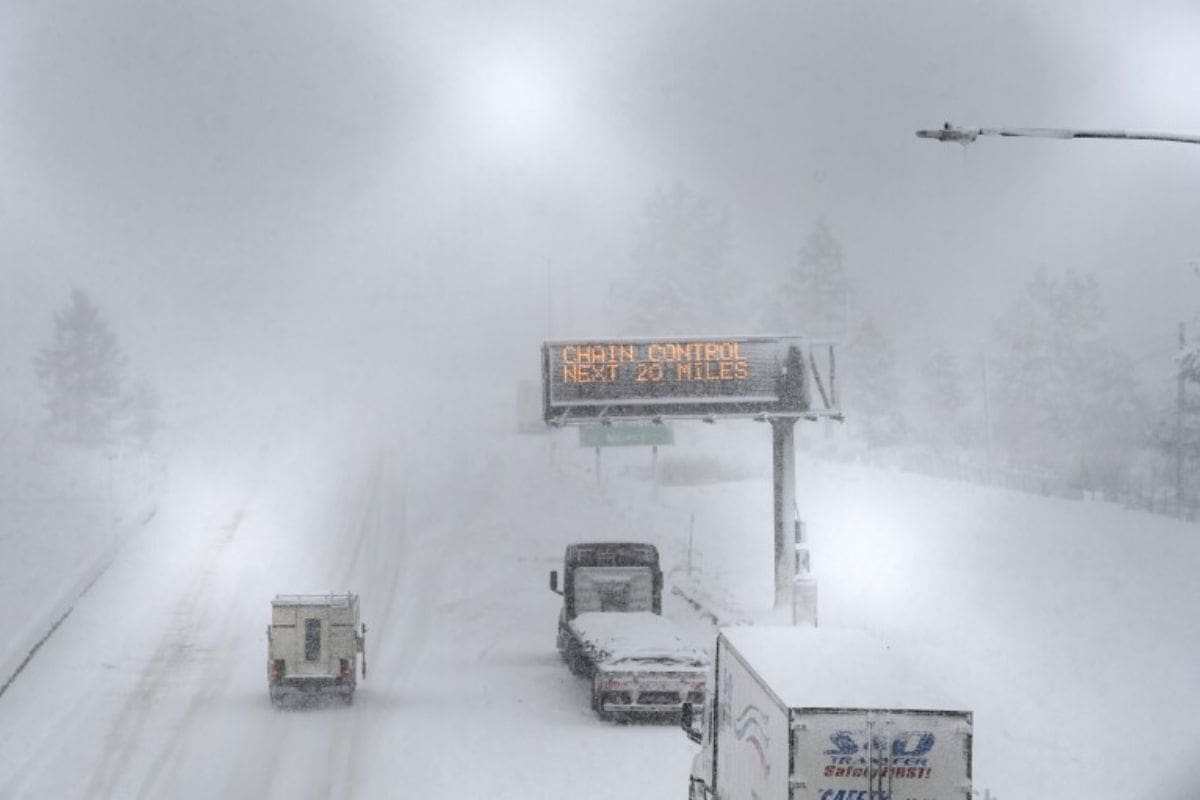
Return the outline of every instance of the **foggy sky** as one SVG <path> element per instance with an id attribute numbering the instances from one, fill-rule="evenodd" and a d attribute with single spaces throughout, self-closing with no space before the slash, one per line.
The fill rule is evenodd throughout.
<path id="1" fill-rule="evenodd" d="M 984 344 L 993 320 L 1040 265 L 1096 272 L 1130 354 L 1168 365 L 1176 323 L 1193 318 L 1200 281 L 1188 265 L 1200 256 L 1192 231 L 1200 209 L 1200 147 L 1152 143 L 982 139 L 968 149 L 916 139 L 914 130 L 938 125 L 1118 128 L 1200 134 L 1200 12 L 1185 3 L 1093 3 L 637 2 L 603 4 L 108 2 L 0 5 L 0 308 L 0 377 L 13 397 L 32 392 L 30 361 L 72 285 L 89 290 L 137 367 L 171 392 L 229 391 L 252 375 L 301 389 L 324 382 L 366 383 L 407 359 L 436 367 L 490 345 L 487 374 L 534 377 L 540 337 L 628 334 L 602 315 L 608 280 L 627 271 L 632 222 L 653 191 L 681 180 L 729 212 L 735 237 L 731 266 L 758 290 L 781 278 L 816 219 L 825 219 L 840 241 L 865 305 L 905 350 L 918 353 L 944 342 L 969 352 Z"/>

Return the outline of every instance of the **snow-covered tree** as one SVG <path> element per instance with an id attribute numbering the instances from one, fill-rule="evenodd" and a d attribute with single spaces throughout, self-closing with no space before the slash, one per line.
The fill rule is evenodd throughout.
<path id="1" fill-rule="evenodd" d="M 1054 278 L 1042 267 L 996 326 L 997 356 L 992 401 L 996 432 L 1002 445 L 1017 459 L 1068 472 L 1081 487 L 1098 488 L 1117 484 L 1129 456 L 1143 437 L 1145 421 L 1130 360 L 1102 331 L 1106 313 L 1097 278 L 1068 271 L 1060 278 Z"/>
<path id="2" fill-rule="evenodd" d="M 158 430 L 160 402 L 158 393 L 147 379 L 141 378 L 135 382 L 129 396 L 128 413 L 123 433 L 144 448 L 148 446 Z"/>
<path id="3" fill-rule="evenodd" d="M 945 348 L 940 348 L 929 355 L 923 363 L 919 373 L 921 385 L 920 398 L 922 417 L 923 438 L 934 447 L 942 447 L 952 445 L 961 446 L 967 443 L 967 425 L 965 415 L 967 400 L 963 376 L 957 357 Z"/>
<path id="4" fill-rule="evenodd" d="M 1160 396 L 1157 412 L 1149 433 L 1149 445 L 1160 455 L 1162 474 L 1157 482 L 1157 490 L 1170 494 L 1173 499 L 1194 505 L 1200 497 L 1194 487 L 1194 477 L 1200 470 L 1200 399 L 1197 389 L 1200 384 L 1200 343 L 1193 341 L 1185 344 L 1176 357 L 1174 374 L 1163 384 L 1169 388 L 1169 394 Z"/>
<path id="5" fill-rule="evenodd" d="M 1185 346 L 1177 357 L 1177 364 L 1180 376 L 1186 381 L 1193 384 L 1200 384 L 1200 342 L 1193 341 Z"/>
<path id="6" fill-rule="evenodd" d="M 849 426 L 863 437 L 868 446 L 875 447 L 896 444 L 904 439 L 907 425 L 901 408 L 902 394 L 894 352 L 891 342 L 873 321 L 867 319 L 855 330 L 846 348 L 841 395 Z"/>
<path id="7" fill-rule="evenodd" d="M 55 314 L 53 342 L 38 353 L 34 364 L 36 373 L 46 393 L 47 426 L 54 435 L 71 443 L 93 447 L 109 444 L 118 432 L 118 426 L 129 405 L 123 386 L 126 360 L 119 347 L 115 336 L 99 315 L 97 309 L 85 292 L 74 288 L 68 306 Z"/>
<path id="8" fill-rule="evenodd" d="M 845 340 L 850 329 L 853 288 L 845 267 L 842 247 L 824 220 L 819 220 L 813 227 L 799 251 L 797 258 L 770 302 L 770 329 L 780 333 L 798 333 L 815 338 Z"/>
<path id="9" fill-rule="evenodd" d="M 611 288 L 609 302 L 615 316 L 625 322 L 627 332 L 635 334 L 710 334 L 722 330 L 732 315 L 730 285 L 727 264 L 731 240 L 729 219 L 725 213 L 717 210 L 709 199 L 677 182 L 670 191 L 657 191 L 648 202 L 640 218 L 635 221 L 634 242 L 630 255 L 635 271 L 630 279 L 616 282 Z"/>

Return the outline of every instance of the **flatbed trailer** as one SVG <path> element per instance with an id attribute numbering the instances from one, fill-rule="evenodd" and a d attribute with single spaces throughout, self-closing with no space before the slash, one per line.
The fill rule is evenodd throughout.
<path id="1" fill-rule="evenodd" d="M 592 680 L 591 706 L 601 718 L 620 720 L 678 718 L 685 702 L 702 707 L 709 660 L 706 652 L 688 641 L 671 621 L 661 616 L 662 575 L 656 548 L 651 544 L 627 542 L 595 542 L 569 545 L 564 556 L 563 587 L 559 590 L 557 570 L 550 573 L 550 589 L 564 597 L 555 645 L 571 670 Z"/>

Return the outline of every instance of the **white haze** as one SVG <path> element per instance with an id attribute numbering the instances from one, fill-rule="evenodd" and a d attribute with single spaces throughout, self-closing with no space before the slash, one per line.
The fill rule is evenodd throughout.
<path id="1" fill-rule="evenodd" d="M 950 121 L 967 126 L 1110 128 L 1200 134 L 1200 8 L 1189 2 L 796 2 L 448 3 L 65 0 L 0 5 L 0 436 L 34 439 L 44 413 L 31 363 L 74 286 L 89 293 L 128 357 L 130 374 L 145 376 L 163 396 L 161 450 L 199 441 L 251 454 L 263 442 L 343 425 L 357 437 L 401 444 L 412 472 L 429 472 L 427 506 L 460 503 L 452 478 L 462 458 L 505 469 L 505 452 L 480 453 L 491 431 L 510 429 L 517 380 L 538 378 L 538 345 L 544 338 L 658 333 L 622 330 L 606 305 L 610 283 L 629 274 L 633 223 L 654 192 L 682 181 L 728 212 L 733 234 L 730 268 L 743 286 L 708 333 L 737 334 L 757 326 L 752 307 L 778 283 L 815 221 L 825 219 L 840 242 L 864 308 L 880 321 L 911 365 L 941 344 L 973 353 L 987 341 L 995 318 L 1041 266 L 1096 273 L 1110 308 L 1110 324 L 1150 379 L 1168 374 L 1178 322 L 1193 319 L 1200 294 L 1195 220 L 1200 219 L 1200 147 L 1155 143 L 982 139 L 966 149 L 915 138 L 914 131 Z"/>
<path id="2" fill-rule="evenodd" d="M 815 219 L 825 218 L 845 247 L 847 265 L 869 308 L 905 348 L 983 340 L 995 315 L 1040 265 L 1097 272 L 1113 308 L 1113 322 L 1138 351 L 1172 344 L 1173 322 L 1189 318 L 1199 285 L 1187 266 L 1198 254 L 1189 233 L 1200 199 L 1192 186 L 1200 150 L 1175 144 L 985 140 L 966 150 L 916 139 L 913 131 L 943 122 L 1200 131 L 1192 40 L 1200 21 L 1187 4 L 959 4 L 777 3 L 745 9 L 718 3 L 604 4 L 578 9 L 551 4 L 187 4 L 81 3 L 10 5 L 0 11 L 4 102 L 0 125 L 5 380 L 20 411 L 35 403 L 27 365 L 72 284 L 90 292 L 140 370 L 176 404 L 249 384 L 265 392 L 312 391 L 312 381 L 362 394 L 362 381 L 387 383 L 415 359 L 436 372 L 464 361 L 497 377 L 536 370 L 533 351 L 542 336 L 622 333 L 603 317 L 607 283 L 627 271 L 632 221 L 653 191 L 681 180 L 729 211 L 735 239 L 731 261 L 753 298 L 786 268 Z M 741 309 L 726 324 L 745 327 Z"/>

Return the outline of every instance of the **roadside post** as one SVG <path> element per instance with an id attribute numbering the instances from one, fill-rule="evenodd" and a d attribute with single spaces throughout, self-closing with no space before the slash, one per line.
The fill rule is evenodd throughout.
<path id="1" fill-rule="evenodd" d="M 807 548 L 807 535 L 806 526 L 797 514 L 795 521 L 795 565 L 792 601 L 792 624 L 797 625 L 806 625 L 817 628 L 817 585 L 811 574 L 809 552 Z"/>

